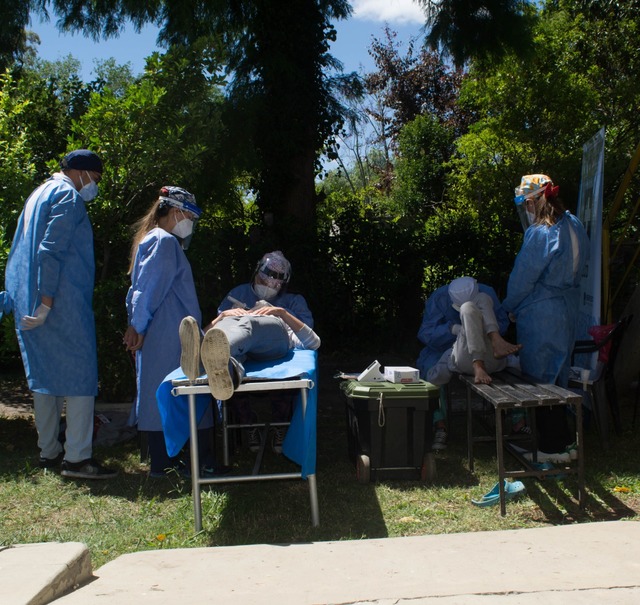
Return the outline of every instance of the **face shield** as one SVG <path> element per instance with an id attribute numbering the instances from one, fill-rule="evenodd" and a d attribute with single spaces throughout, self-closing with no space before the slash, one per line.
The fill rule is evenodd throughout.
<path id="1" fill-rule="evenodd" d="M 521 195 L 515 197 L 514 202 L 516 205 L 517 212 L 524 231 L 526 231 L 528 227 L 535 223 L 535 207 L 534 205 L 539 196 L 527 198 Z"/>
<path id="2" fill-rule="evenodd" d="M 160 189 L 160 207 L 168 206 L 177 208 L 182 211 L 182 216 L 180 221 L 177 225 L 178 228 L 172 231 L 180 241 L 183 249 L 187 250 L 194 233 L 197 222 L 203 211 L 196 205 L 194 196 L 183 188 L 167 186 Z M 191 222 L 188 228 L 184 221 L 189 221 Z"/>
<path id="3" fill-rule="evenodd" d="M 265 254 L 258 264 L 252 278 L 252 289 L 258 298 L 268 301 L 276 297 L 285 290 L 290 278 L 291 272 L 291 265 L 281 252 L 277 251 L 271 253 Z"/>
<path id="4" fill-rule="evenodd" d="M 514 202 L 524 231 L 535 222 L 535 203 L 543 193 L 546 185 L 552 181 L 548 176 L 539 174 L 533 175 L 526 175 L 522 177 L 520 185 L 515 188 L 515 197 Z"/>

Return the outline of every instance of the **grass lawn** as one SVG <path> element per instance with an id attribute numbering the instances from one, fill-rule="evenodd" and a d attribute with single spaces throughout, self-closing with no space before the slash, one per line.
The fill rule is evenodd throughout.
<path id="1" fill-rule="evenodd" d="M 318 428 L 318 453 L 317 476 L 321 526 L 311 527 L 308 487 L 304 481 L 247 483 L 216 486 L 203 493 L 203 531 L 195 534 L 189 480 L 176 476 L 163 479 L 149 479 L 147 466 L 141 463 L 136 439 L 94 452 L 101 461 L 120 470 L 118 479 L 100 482 L 66 480 L 54 472 L 44 472 L 37 468 L 36 434 L 31 416 L 0 415 L 0 545 L 54 541 L 78 541 L 89 545 L 94 569 L 125 553 L 149 549 L 340 540 L 523 528 L 636 517 L 640 508 L 640 428 L 631 431 L 632 401 L 622 401 L 624 433 L 613 438 L 611 451 L 603 452 L 594 426 L 585 429 L 587 509 L 580 511 L 575 496 L 576 482 L 571 477 L 564 481 L 524 479 L 528 493 L 518 501 L 507 502 L 507 517 L 500 517 L 499 507 L 477 508 L 470 503 L 495 485 L 497 474 L 494 444 L 477 445 L 475 473 L 468 472 L 466 461 L 466 436 L 463 416 L 452 416 L 449 447 L 437 456 L 437 478 L 431 485 L 409 480 L 361 484 L 356 481 L 354 466 L 348 458 L 344 398 L 333 375 L 337 369 L 351 372 L 354 368 L 321 356 Z M 297 470 L 296 466 L 268 451 L 265 457 L 265 471 Z M 252 463 L 247 454 L 239 453 L 233 464 L 241 466 Z"/>

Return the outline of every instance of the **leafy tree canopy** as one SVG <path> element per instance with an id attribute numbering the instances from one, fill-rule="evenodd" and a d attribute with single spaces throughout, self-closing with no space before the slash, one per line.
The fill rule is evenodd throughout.
<path id="1" fill-rule="evenodd" d="M 530 51 L 531 33 L 535 11 L 534 7 L 535 3 L 528 0 L 417 0 L 426 9 L 428 30 L 427 40 L 432 49 L 441 48 L 446 55 L 450 56 L 456 65 L 461 66 L 471 61 L 498 60 L 505 55 L 515 53 L 523 58 Z"/>

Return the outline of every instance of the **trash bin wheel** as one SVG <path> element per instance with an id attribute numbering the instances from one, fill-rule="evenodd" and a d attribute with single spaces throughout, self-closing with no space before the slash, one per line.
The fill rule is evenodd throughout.
<path id="1" fill-rule="evenodd" d="M 370 457 L 364 454 L 360 454 L 357 459 L 356 466 L 356 476 L 359 483 L 366 484 L 370 482 Z"/>
<path id="2" fill-rule="evenodd" d="M 437 473 L 436 466 L 436 461 L 435 456 L 432 451 L 424 454 L 423 461 L 421 468 L 421 481 L 425 482 L 429 482 L 433 481 L 436 477 Z"/>

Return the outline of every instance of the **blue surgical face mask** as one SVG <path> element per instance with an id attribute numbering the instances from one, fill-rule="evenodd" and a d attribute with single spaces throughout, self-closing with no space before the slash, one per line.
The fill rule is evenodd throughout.
<path id="1" fill-rule="evenodd" d="M 92 180 L 90 176 L 87 171 L 87 175 L 89 178 L 89 183 L 85 185 L 82 179 L 82 172 L 80 175 L 80 179 L 82 187 L 79 192 L 79 194 L 85 202 L 90 202 L 97 196 L 98 192 L 98 185 Z"/>

